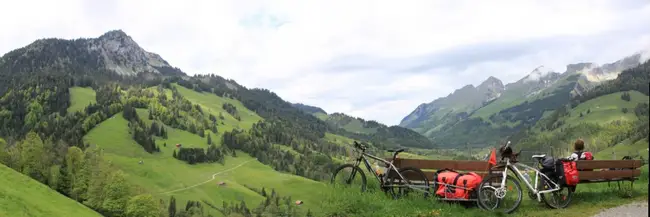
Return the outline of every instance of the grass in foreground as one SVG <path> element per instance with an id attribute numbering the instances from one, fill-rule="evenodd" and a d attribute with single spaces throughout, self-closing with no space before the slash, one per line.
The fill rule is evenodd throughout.
<path id="1" fill-rule="evenodd" d="M 315 216 L 361 217 L 388 216 L 402 216 L 406 217 L 421 216 L 461 216 L 465 217 L 476 216 L 524 216 L 537 217 L 560 216 L 592 216 L 606 209 L 637 201 L 648 201 L 648 166 L 643 166 L 640 180 L 634 183 L 634 192 L 632 198 L 622 198 L 616 187 L 616 183 L 612 183 L 612 187 L 608 187 L 608 183 L 588 184 L 579 184 L 570 205 L 564 209 L 550 209 L 543 204 L 529 198 L 524 186 L 522 203 L 514 213 L 507 215 L 482 210 L 474 206 L 467 208 L 461 205 L 418 197 L 407 198 L 395 200 L 390 199 L 382 192 L 378 192 L 376 187 L 365 193 L 361 193 L 358 188 L 351 189 L 335 188 L 325 194 L 323 204 L 325 212 L 315 214 Z M 374 180 L 369 180 L 370 185 Z"/>
<path id="2" fill-rule="evenodd" d="M 63 216 L 101 216 L 101 215 L 77 202 L 66 197 L 29 177 L 17 172 L 12 169 L 0 164 L 0 217 L 46 216 L 50 217 Z"/>
<path id="3" fill-rule="evenodd" d="M 71 87 L 70 89 L 69 87 L 71 105 L 70 106 L 67 110 L 68 113 L 79 111 L 83 111 L 88 105 L 92 103 L 96 103 L 96 93 L 92 88 L 86 87 Z"/>

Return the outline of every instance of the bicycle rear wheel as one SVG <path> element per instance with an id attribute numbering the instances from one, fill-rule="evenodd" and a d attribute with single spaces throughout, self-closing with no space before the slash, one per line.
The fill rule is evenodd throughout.
<path id="1" fill-rule="evenodd" d="M 424 173 L 419 168 L 411 167 L 405 167 L 399 169 L 400 175 L 405 178 L 403 179 L 396 175 L 397 174 L 393 175 L 389 172 L 390 175 L 388 179 L 387 184 L 393 187 L 387 187 L 386 189 L 387 193 L 391 194 L 395 199 L 406 196 L 410 194 L 415 194 L 422 193 L 426 199 L 429 195 L 429 183 L 428 179 Z M 391 170 L 391 172 L 395 172 Z"/>
<path id="2" fill-rule="evenodd" d="M 513 212 L 518 208 L 521 203 L 523 194 L 519 182 L 513 177 L 509 175 L 506 178 L 505 186 L 501 186 L 501 181 L 504 177 L 500 174 L 494 174 L 486 177 L 481 183 L 478 188 L 477 197 L 479 205 L 484 209 L 508 214 Z"/>
<path id="3" fill-rule="evenodd" d="M 333 174 L 331 180 L 331 184 L 335 185 L 335 187 L 360 187 L 362 192 L 366 191 L 366 186 L 367 182 L 366 177 L 362 170 L 358 167 L 351 164 L 345 164 L 337 168 Z"/>

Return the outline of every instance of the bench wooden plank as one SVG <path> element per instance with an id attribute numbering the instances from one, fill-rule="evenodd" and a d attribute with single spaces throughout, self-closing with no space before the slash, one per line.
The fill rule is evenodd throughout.
<path id="1" fill-rule="evenodd" d="M 409 167 L 414 167 L 419 168 L 423 170 L 430 169 L 442 169 L 447 168 L 455 170 L 468 171 L 489 171 L 489 163 L 486 161 L 477 161 L 445 160 L 431 160 L 409 159 L 396 159 L 394 163 L 396 167 L 400 168 Z"/>
<path id="2" fill-rule="evenodd" d="M 642 166 L 642 161 L 640 160 L 592 160 L 588 161 L 577 161 L 576 163 L 577 169 L 599 169 L 620 168 L 638 168 Z"/>
<path id="3" fill-rule="evenodd" d="M 603 180 L 601 179 L 607 180 L 623 178 L 631 178 L 640 176 L 641 172 L 640 170 L 605 170 L 601 171 L 580 171 L 579 174 L 579 178 L 581 181 L 596 180 Z"/>

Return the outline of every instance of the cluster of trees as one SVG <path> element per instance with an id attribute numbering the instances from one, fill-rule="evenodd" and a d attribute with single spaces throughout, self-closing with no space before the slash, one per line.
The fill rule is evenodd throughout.
<path id="1" fill-rule="evenodd" d="M 103 155 L 100 147 L 89 147 L 84 150 L 75 146 L 70 147 L 60 140 L 56 142 L 49 138 L 43 141 L 37 133 L 29 132 L 24 139 L 13 144 L 0 141 L 0 163 L 1 163 L 42 183 L 70 198 L 75 200 L 95 210 L 105 216 L 157 216 L 162 212 L 163 202 L 154 200 L 150 195 L 137 191 L 138 187 L 127 183 L 125 175 L 121 170 L 113 168 L 111 164 L 103 160 Z"/>
<path id="2" fill-rule="evenodd" d="M 244 201 L 234 202 L 228 203 L 224 202 L 221 208 L 217 208 L 220 212 L 226 216 L 229 216 L 233 214 L 238 214 L 247 217 L 267 217 L 278 216 L 293 217 L 302 216 L 313 217 L 313 215 L 309 209 L 303 216 L 299 211 L 298 206 L 294 205 L 290 196 L 280 196 L 273 188 L 268 194 L 264 188 L 260 190 L 246 186 L 248 188 L 265 197 L 265 200 L 260 203 L 256 208 L 248 208 Z"/>
<path id="3" fill-rule="evenodd" d="M 219 76 L 212 75 L 197 75 L 190 79 L 184 79 L 180 77 L 173 77 L 165 80 L 164 82 L 173 83 L 175 82 L 182 86 L 196 91 L 213 93 L 219 96 L 225 96 L 242 102 L 244 106 L 250 110 L 255 112 L 266 120 L 272 120 L 281 122 L 290 127 L 286 129 L 294 132 L 312 140 L 323 138 L 329 127 L 326 123 L 321 120 L 294 107 L 269 90 L 256 88 L 248 89 L 238 84 L 234 81 L 225 79 Z"/>
<path id="4" fill-rule="evenodd" d="M 72 82 L 69 75 L 49 74 L 31 76 L 25 76 L 34 80 L 28 80 L 21 78 L 17 79 L 10 90 L 0 98 L 0 135 L 11 140 L 18 140 L 23 139 L 27 132 L 33 131 L 45 138 L 50 137 L 54 140 L 61 140 L 70 145 L 83 147 L 83 136 L 99 123 L 122 110 L 122 106 L 119 96 L 120 88 L 114 85 L 106 85 L 97 87 L 97 103 L 89 105 L 82 112 L 67 113 L 70 98 L 68 90 Z"/>
<path id="5" fill-rule="evenodd" d="M 213 216 L 204 211 L 203 207 L 199 201 L 196 201 L 188 200 L 184 208 L 179 210 L 176 204 L 176 200 L 174 196 L 171 196 L 169 204 L 167 208 L 168 208 L 168 212 L 166 216 L 171 217 L 211 217 Z"/>
<path id="6" fill-rule="evenodd" d="M 172 90 L 172 98 L 168 99 L 163 88 L 164 85 L 159 85 L 159 94 L 156 100 L 149 101 L 148 107 L 151 120 L 159 120 L 168 126 L 179 129 L 188 131 L 203 137 L 205 136 L 205 130 L 209 130 L 216 134 L 218 131 L 217 124 L 224 124 L 213 116 L 215 115 L 207 114 L 198 104 L 193 104 L 188 100 L 182 96 L 174 86 L 169 85 Z"/>
<path id="7" fill-rule="evenodd" d="M 274 169 L 291 173 L 316 180 L 323 180 L 329 178 L 331 171 L 339 165 L 332 160 L 332 156 L 340 155 L 346 155 L 345 149 L 338 145 L 326 142 L 322 140 L 311 141 L 285 130 L 287 127 L 280 122 L 273 122 L 265 121 L 254 124 L 252 128 L 248 131 L 235 130 L 224 133 L 223 138 L 222 145 L 234 150 L 241 150 L 255 157 L 264 164 L 271 165 Z M 293 147 L 300 155 L 296 157 L 293 153 L 283 150 L 279 147 L 272 144 L 282 144 Z"/>
<path id="8" fill-rule="evenodd" d="M 629 92 L 623 92 L 625 93 L 621 94 L 621 99 L 625 101 L 629 101 L 631 100 L 631 96 L 630 96 Z"/>
<path id="9" fill-rule="evenodd" d="M 130 104 L 128 103 L 124 105 L 123 117 L 130 122 L 128 125 L 133 139 L 140 145 L 149 153 L 160 152 L 159 148 L 156 144 L 154 139 L 152 135 L 156 135 L 156 133 L 160 133 L 160 130 L 147 127 L 143 120 L 141 120 L 137 113 L 136 109 Z"/>
<path id="10" fill-rule="evenodd" d="M 233 116 L 236 120 L 241 121 L 241 118 L 235 106 L 232 104 L 226 102 L 226 103 L 223 104 L 222 108 L 228 113 Z"/>
<path id="11" fill-rule="evenodd" d="M 229 152 L 225 146 L 218 147 L 213 144 L 207 148 L 207 151 L 202 148 L 187 148 L 181 147 L 177 153 L 175 149 L 172 156 L 175 158 L 184 161 L 190 164 L 203 163 L 209 163 L 218 162 L 224 165 L 225 161 L 225 157 Z"/>

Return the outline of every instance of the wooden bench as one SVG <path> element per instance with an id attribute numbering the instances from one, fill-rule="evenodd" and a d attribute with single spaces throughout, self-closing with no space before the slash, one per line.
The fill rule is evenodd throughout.
<path id="1" fill-rule="evenodd" d="M 642 160 L 591 160 L 587 161 L 577 161 L 576 163 L 577 169 L 583 171 L 579 171 L 579 184 L 597 183 L 608 182 L 608 184 L 614 181 L 617 182 L 619 190 L 621 190 L 621 181 L 630 181 L 629 189 L 623 189 L 626 190 L 630 190 L 623 192 L 629 195 L 633 186 L 634 181 L 638 179 L 641 174 L 640 168 L 643 164 Z"/>

